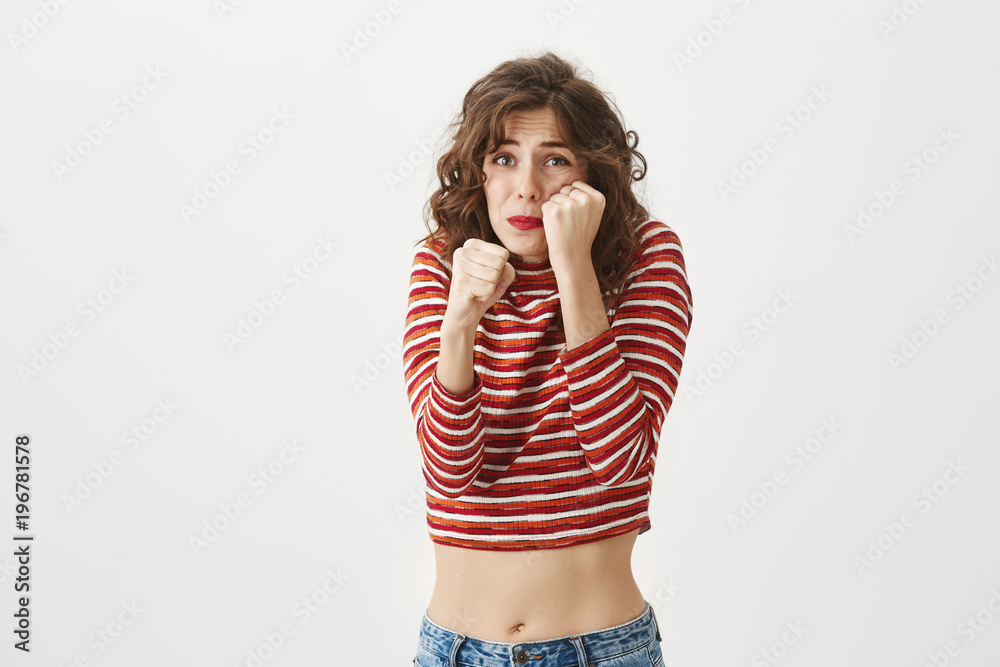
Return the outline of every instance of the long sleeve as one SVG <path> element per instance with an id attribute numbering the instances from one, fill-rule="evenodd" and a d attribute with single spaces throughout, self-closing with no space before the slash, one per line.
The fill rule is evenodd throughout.
<path id="1" fill-rule="evenodd" d="M 413 260 L 404 335 L 403 357 L 406 386 L 421 452 L 424 477 L 428 485 L 442 495 L 451 498 L 459 497 L 470 488 L 483 465 L 485 440 L 485 430 L 481 414 L 482 382 L 474 369 L 474 386 L 466 396 L 457 396 L 447 391 L 437 379 L 436 370 L 440 344 L 440 328 L 447 305 L 450 282 L 450 275 L 442 265 L 441 258 L 425 245 L 418 249 Z"/>
<path id="2" fill-rule="evenodd" d="M 679 237 L 662 223 L 657 232 L 644 240 L 643 251 L 623 285 L 622 300 L 609 329 L 571 349 L 564 348 L 558 355 L 567 376 L 569 401 L 578 438 L 589 466 L 599 483 L 606 486 L 616 486 L 639 478 L 645 473 L 651 458 L 655 459 L 661 427 L 677 390 L 692 314 L 693 304 Z"/>

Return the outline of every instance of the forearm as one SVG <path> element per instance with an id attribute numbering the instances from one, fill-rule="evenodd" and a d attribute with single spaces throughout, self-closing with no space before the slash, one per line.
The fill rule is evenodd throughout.
<path id="1" fill-rule="evenodd" d="M 403 346 L 404 368 L 408 399 L 415 421 L 417 438 L 422 456 L 424 475 L 429 488 L 449 498 L 457 497 L 466 492 L 474 482 L 484 460 L 485 428 L 480 410 L 481 384 L 474 372 L 474 347 L 477 327 L 454 327 L 447 311 L 448 286 L 441 281 L 445 273 L 438 255 L 428 250 L 417 253 L 414 258 Z"/>
<path id="2" fill-rule="evenodd" d="M 609 329 L 610 325 L 603 302 L 598 280 L 589 256 L 585 261 L 562 266 L 555 272 L 562 312 L 567 349 L 572 349 Z"/>
<path id="3" fill-rule="evenodd" d="M 440 334 L 440 346 L 436 370 L 438 381 L 449 392 L 457 396 L 467 396 L 474 387 L 474 348 L 477 330 L 449 325 L 447 315 L 441 325 Z"/>
<path id="4" fill-rule="evenodd" d="M 481 469 L 484 458 L 485 431 L 480 411 L 480 386 L 474 375 L 474 346 L 476 330 L 455 329 L 445 326 L 446 318 L 440 330 L 438 357 L 434 373 L 437 379 L 436 383 L 432 382 L 425 413 L 418 421 L 418 434 L 425 463 L 424 467 L 427 482 L 447 497 L 457 497 L 469 489 Z"/>
<path id="5" fill-rule="evenodd" d="M 579 442 L 598 481 L 606 486 L 626 483 L 641 475 L 656 453 L 662 424 L 677 391 L 690 326 L 692 301 L 679 240 L 668 227 L 644 239 L 641 258 L 629 268 L 636 277 L 624 283 L 611 330 L 590 329 L 591 337 L 574 347 L 570 345 L 558 354 L 566 375 L 570 406 Z M 572 299 L 571 281 L 567 281 L 567 295 Z M 573 317 L 571 305 L 569 314 L 564 309 L 564 317 Z"/>
<path id="6" fill-rule="evenodd" d="M 557 270 L 567 345 L 560 355 L 567 375 L 571 409 L 579 442 L 599 483 L 609 485 L 625 483 L 637 476 L 656 441 L 651 429 L 645 398 L 622 358 L 603 303 L 595 271 L 588 257 L 587 262 Z"/>

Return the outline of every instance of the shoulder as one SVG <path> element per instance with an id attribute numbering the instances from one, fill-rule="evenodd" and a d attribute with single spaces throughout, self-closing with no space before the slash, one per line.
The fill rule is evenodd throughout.
<path id="1" fill-rule="evenodd" d="M 693 317 L 693 297 L 682 247 L 678 236 L 670 226 L 660 221 L 648 220 L 637 226 L 637 235 L 640 240 L 640 249 L 637 253 L 637 258 L 625 279 L 624 286 L 625 300 L 634 299 L 643 304 L 651 298 L 664 299 L 672 304 L 671 309 L 685 319 L 685 336 Z"/>
<path id="2" fill-rule="evenodd" d="M 687 271 L 680 239 L 674 230 L 668 225 L 659 221 L 650 220 L 640 224 L 637 231 L 641 241 L 638 256 L 626 278 L 626 287 L 643 285 L 643 290 L 650 285 L 656 285 L 660 288 L 673 291 L 680 289 L 689 308 L 693 299 L 687 277 Z"/>
<path id="3" fill-rule="evenodd" d="M 451 265 L 444 257 L 445 242 L 441 239 L 426 239 L 417 247 L 413 253 L 413 260 L 414 264 L 421 263 L 447 268 L 450 273 Z"/>
<path id="4" fill-rule="evenodd" d="M 639 224 L 636 229 L 639 244 L 628 269 L 630 277 L 634 277 L 654 264 L 665 262 L 683 271 L 684 267 L 683 249 L 679 238 L 675 231 L 666 223 L 655 220 L 648 220 Z"/>
<path id="5" fill-rule="evenodd" d="M 675 231 L 664 222 L 655 220 L 648 220 L 639 224 L 637 228 L 637 235 L 640 239 L 642 254 L 644 255 L 650 252 L 658 252 L 674 250 L 678 253 L 682 252 L 681 242 Z"/>
<path id="6" fill-rule="evenodd" d="M 444 282 L 450 282 L 452 268 L 452 264 L 444 258 L 444 250 L 445 242 L 440 239 L 430 239 L 422 242 L 413 252 L 412 263 L 413 274 L 430 274 Z"/>

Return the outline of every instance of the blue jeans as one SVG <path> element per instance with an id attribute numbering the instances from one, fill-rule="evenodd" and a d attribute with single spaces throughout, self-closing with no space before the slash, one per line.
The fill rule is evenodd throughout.
<path id="1" fill-rule="evenodd" d="M 422 620 L 417 653 L 412 663 L 416 667 L 536 667 L 662 667 L 661 638 L 653 609 L 647 601 L 644 611 L 639 617 L 625 623 L 597 631 L 547 640 L 511 643 L 493 642 L 466 636 L 438 625 L 429 619 L 425 610 Z"/>

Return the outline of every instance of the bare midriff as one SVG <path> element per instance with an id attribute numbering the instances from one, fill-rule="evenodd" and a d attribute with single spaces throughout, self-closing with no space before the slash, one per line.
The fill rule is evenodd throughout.
<path id="1" fill-rule="evenodd" d="M 639 529 L 607 539 L 562 548 L 519 551 L 492 551 L 463 548 L 435 543 L 436 582 L 426 615 L 436 624 L 467 636 L 488 641 L 511 643 L 542 640 L 581 634 L 620 625 L 641 616 L 645 609 L 645 601 L 633 577 L 631 566 L 631 554 Z"/>

